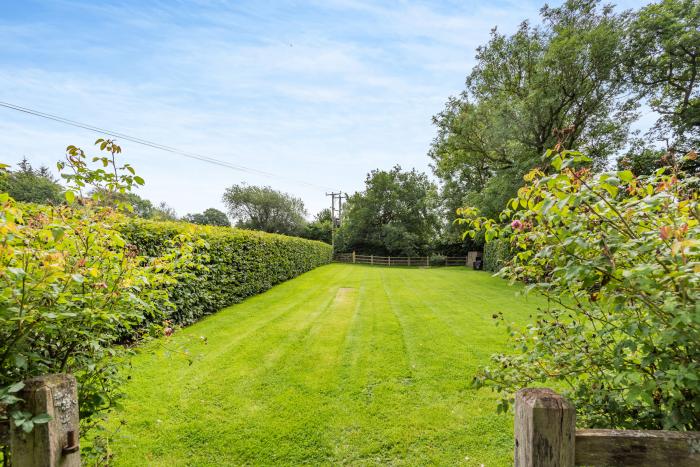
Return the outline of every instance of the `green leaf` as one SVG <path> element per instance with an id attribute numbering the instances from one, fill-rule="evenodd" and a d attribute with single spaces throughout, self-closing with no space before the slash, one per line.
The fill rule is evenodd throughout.
<path id="1" fill-rule="evenodd" d="M 69 204 L 72 204 L 75 200 L 75 194 L 73 191 L 69 190 L 67 190 L 64 195 L 66 200 Z"/>
<path id="2" fill-rule="evenodd" d="M 629 182 L 633 180 L 634 178 L 634 174 L 629 170 L 626 170 L 618 172 L 617 173 L 618 178 L 624 182 Z"/>
<path id="3" fill-rule="evenodd" d="M 9 386 L 6 390 L 9 393 L 15 393 L 19 391 L 25 387 L 25 383 L 20 381 Z"/>
<path id="4" fill-rule="evenodd" d="M 49 415 L 45 413 L 43 414 L 37 415 L 32 418 L 32 422 L 35 424 L 43 424 L 47 423 L 53 419 L 54 418 Z"/>
<path id="5" fill-rule="evenodd" d="M 85 278 L 84 277 L 83 275 L 75 273 L 71 275 L 72 280 L 78 283 L 83 283 Z"/>

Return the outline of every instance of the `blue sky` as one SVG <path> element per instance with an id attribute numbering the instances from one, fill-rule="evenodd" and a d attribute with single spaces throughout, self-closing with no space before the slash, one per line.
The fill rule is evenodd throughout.
<path id="1" fill-rule="evenodd" d="M 64 117 L 280 175 L 271 177 L 235 171 L 123 141 L 124 156 L 147 181 L 139 194 L 156 202 L 165 201 L 181 215 L 214 207 L 223 209 L 220 199 L 225 188 L 235 183 L 265 184 L 303 198 L 311 215 L 329 204 L 325 188 L 351 192 L 362 189 L 366 173 L 375 168 L 403 167 L 429 171 L 426 153 L 435 132 L 430 118 L 440 111 L 448 96 L 459 93 L 474 62 L 475 48 L 487 41 L 491 27 L 511 33 L 524 18 L 536 19 L 541 1 L 512 1 L 374 2 L 359 0 L 279 1 L 148 1 L 0 0 L 0 100 Z M 88 148 L 98 135 L 0 108 L 0 161 L 13 164 L 25 156 L 35 163 L 55 166 L 69 143 Z M 617 2 L 621 8 L 638 6 L 635 0 Z"/>

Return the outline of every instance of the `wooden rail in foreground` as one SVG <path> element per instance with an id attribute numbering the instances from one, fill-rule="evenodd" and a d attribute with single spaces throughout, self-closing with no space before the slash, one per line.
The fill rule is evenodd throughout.
<path id="1" fill-rule="evenodd" d="M 519 390 L 515 399 L 515 467 L 566 467 L 582 465 L 588 466 L 685 467 L 700 467 L 700 432 L 690 432 L 655 430 L 626 430 L 596 429 L 576 430 L 575 425 L 576 418 L 574 405 L 551 389 L 541 388 Z"/>

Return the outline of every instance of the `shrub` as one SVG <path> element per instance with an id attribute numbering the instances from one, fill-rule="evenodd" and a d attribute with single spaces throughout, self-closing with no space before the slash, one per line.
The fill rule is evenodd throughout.
<path id="1" fill-rule="evenodd" d="M 196 271 L 178 273 L 176 277 L 177 283 L 168 286 L 168 295 L 175 308 L 169 318 L 175 324 L 189 324 L 208 314 L 264 291 L 277 284 L 331 261 L 332 253 L 331 246 L 321 242 L 263 232 L 210 226 L 199 226 L 178 222 L 158 222 L 135 219 L 121 225 L 120 229 L 125 238 L 136 247 L 139 253 L 150 257 L 162 255 L 169 241 L 183 234 L 198 242 L 191 260 Z"/>
<path id="2" fill-rule="evenodd" d="M 483 255 L 484 265 L 484 269 L 489 271 L 498 272 L 513 256 L 513 252 L 509 238 L 496 238 L 484 245 Z"/>
<path id="3" fill-rule="evenodd" d="M 700 297 L 700 180 L 672 167 L 659 169 L 649 177 L 636 177 L 629 170 L 593 174 L 587 167 L 588 159 L 579 153 L 564 151 L 553 154 L 550 176 L 535 168 L 526 178 L 528 185 L 520 189 L 501 217 L 510 223 L 503 227 L 495 221 L 476 217 L 473 209 L 463 209 L 474 232 L 484 229 L 487 242 L 498 236 L 511 236 L 519 251 L 498 274 L 513 280 L 532 282 L 525 290 L 536 290 L 547 296 L 547 307 L 526 327 L 511 330 L 516 353 L 494 355 L 492 366 L 483 370 L 474 383 L 489 386 L 503 394 L 501 408 L 507 407 L 514 389 L 547 382 L 566 387 L 566 395 L 575 402 L 583 425 L 631 428 L 700 430 L 700 314 L 697 309 Z M 686 158 L 698 157 L 692 152 Z"/>
<path id="4" fill-rule="evenodd" d="M 93 159 L 100 162 L 100 169 L 91 169 L 82 150 L 70 145 L 66 162 L 58 166 L 71 171 L 63 177 L 70 182 L 65 195 L 67 203 L 56 206 L 19 204 L 6 193 L 0 193 L 0 423 L 10 421 L 28 433 L 36 423 L 47 423 L 46 414 L 31 414 L 19 409 L 17 393 L 27 378 L 49 373 L 68 372 L 75 374 L 78 384 L 81 425 L 83 430 L 100 422 L 98 414 L 107 412 L 121 398 L 123 377 L 119 371 L 126 362 L 120 357 L 129 351 L 117 345 L 125 334 L 133 335 L 147 318 L 154 321 L 169 305 L 164 290 L 178 258 L 186 257 L 186 250 L 173 252 L 168 247 L 160 252 L 168 257 L 142 258 L 131 249 L 115 226 L 124 217 L 112 208 L 99 205 L 99 193 L 128 192 L 134 184 L 142 184 L 141 180 L 128 165 L 118 167 L 113 160 L 120 148 L 109 141 L 98 140 L 97 144 L 111 155 Z M 84 197 L 82 189 L 102 188 L 92 199 Z"/>

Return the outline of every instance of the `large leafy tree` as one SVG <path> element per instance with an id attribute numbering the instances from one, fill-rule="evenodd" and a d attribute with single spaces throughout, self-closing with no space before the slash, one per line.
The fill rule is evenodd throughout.
<path id="1" fill-rule="evenodd" d="M 208 208 L 203 213 L 187 214 L 182 220 L 196 224 L 204 225 L 223 226 L 230 226 L 231 224 L 225 213 L 214 208 Z"/>
<path id="2" fill-rule="evenodd" d="M 332 236 L 333 222 L 331 210 L 327 208 L 317 213 L 313 221 L 306 224 L 302 237 L 310 239 L 322 241 L 328 243 L 332 243 Z"/>
<path id="3" fill-rule="evenodd" d="M 290 235 L 299 235 L 304 229 L 306 211 L 302 200 L 286 193 L 275 190 L 268 186 L 250 186 L 241 184 L 232 186 L 226 190 L 223 196 L 223 201 L 227 208 L 231 217 L 236 220 L 237 227 L 274 233 L 280 233 Z"/>
<path id="4" fill-rule="evenodd" d="M 407 255 L 427 254 L 431 251 L 439 223 L 437 212 L 438 203 L 437 188 L 425 174 L 415 171 L 402 171 L 400 166 L 396 166 L 390 171 L 375 170 L 369 173 L 365 181 L 366 187 L 364 191 L 351 196 L 346 206 L 342 225 L 337 238 L 337 244 L 340 251 L 355 251 L 370 254 Z"/>
<path id="5" fill-rule="evenodd" d="M 16 201 L 29 202 L 41 204 L 57 204 L 62 202 L 63 198 L 63 188 L 54 177 L 48 168 L 44 166 L 35 169 L 25 157 L 18 165 L 20 169 L 13 171 L 7 171 L 0 174 L 0 191 L 5 192 Z"/>
<path id="6" fill-rule="evenodd" d="M 700 140 L 700 38 L 700 3 L 694 0 L 664 0 L 644 7 L 634 14 L 625 35 L 625 64 L 629 78 L 639 98 L 646 99 L 652 109 L 660 115 L 654 129 L 656 136 L 666 140 L 671 148 L 685 152 L 696 148 Z"/>
<path id="7" fill-rule="evenodd" d="M 558 8 L 543 7 L 541 11 L 543 23 L 535 27 L 524 21 L 515 34 L 508 36 L 493 30 L 490 41 L 478 49 L 476 65 L 467 78 L 466 89 L 461 96 L 449 99 L 444 110 L 433 119 L 439 131 L 429 153 L 436 175 L 444 181 L 448 193 L 460 194 L 459 201 L 481 206 L 484 212 L 494 215 L 522 183 L 522 176 L 541 162 L 543 151 L 557 144 L 584 149 L 600 165 L 624 145 L 634 113 L 634 102 L 619 98 L 625 85 L 622 63 L 622 37 L 625 20 L 595 0 L 570 0 Z"/>

